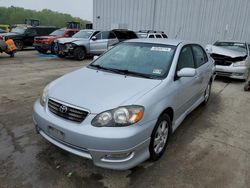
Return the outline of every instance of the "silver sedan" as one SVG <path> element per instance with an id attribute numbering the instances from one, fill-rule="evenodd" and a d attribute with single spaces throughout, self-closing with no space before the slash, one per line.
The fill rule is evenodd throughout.
<path id="1" fill-rule="evenodd" d="M 46 86 L 41 97 L 35 102 L 33 118 L 37 132 L 48 141 L 69 152 L 92 160 L 95 165 L 106 168 L 123 170 L 132 168 L 148 159 L 157 160 L 162 156 L 166 149 L 169 138 L 189 113 L 201 104 L 206 104 L 209 99 L 212 84 L 214 77 L 214 62 L 212 58 L 208 57 L 203 48 L 198 44 L 178 40 L 162 39 L 135 39 L 120 44 L 114 47 L 85 67 L 59 78 Z"/>

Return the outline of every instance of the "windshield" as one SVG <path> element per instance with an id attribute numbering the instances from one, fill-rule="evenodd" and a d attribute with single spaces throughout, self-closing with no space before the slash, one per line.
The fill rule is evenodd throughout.
<path id="1" fill-rule="evenodd" d="M 96 67 L 106 69 L 117 70 L 121 70 L 125 73 L 137 73 L 141 75 L 148 76 L 155 78 L 161 78 L 166 77 L 170 68 L 175 51 L 176 47 L 167 45 L 146 43 L 137 43 L 122 43 L 113 48 L 106 53 L 91 64 L 89 66 Z"/>
<path id="2" fill-rule="evenodd" d="M 81 30 L 83 31 L 80 31 L 71 37 L 74 38 L 80 38 L 89 39 L 93 33 L 93 31 L 87 31 Z"/>
<path id="3" fill-rule="evenodd" d="M 56 36 L 63 35 L 65 33 L 65 29 L 60 29 L 58 30 L 57 30 L 51 33 L 50 35 L 52 36 Z"/>
<path id="4" fill-rule="evenodd" d="M 16 27 L 12 29 L 11 32 L 22 34 L 24 34 L 24 33 L 26 29 L 27 28 L 20 27 Z"/>
<path id="5" fill-rule="evenodd" d="M 245 45 L 245 43 L 231 42 L 217 42 L 213 45 L 217 46 L 222 47 L 227 49 L 236 51 L 240 52 L 247 53 L 246 43 Z"/>

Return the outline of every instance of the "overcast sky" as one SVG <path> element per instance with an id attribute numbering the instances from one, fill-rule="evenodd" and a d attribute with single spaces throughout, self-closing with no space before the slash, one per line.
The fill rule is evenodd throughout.
<path id="1" fill-rule="evenodd" d="M 4 6 L 8 7 L 13 6 L 23 7 L 23 8 L 36 10 L 49 9 L 60 12 L 64 13 L 68 13 L 72 15 L 73 16 L 78 17 L 91 21 L 93 20 L 93 0 L 0 0 L 0 6 Z"/>

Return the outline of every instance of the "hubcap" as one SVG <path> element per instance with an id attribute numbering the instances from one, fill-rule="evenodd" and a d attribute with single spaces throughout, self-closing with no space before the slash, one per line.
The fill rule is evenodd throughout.
<path id="1" fill-rule="evenodd" d="M 159 154 L 164 148 L 167 141 L 169 128 L 168 129 L 167 121 L 162 121 L 159 126 L 156 132 L 154 142 L 154 149 L 155 153 Z"/>
<path id="2" fill-rule="evenodd" d="M 210 93 L 211 85 L 210 87 L 210 83 L 207 87 L 207 88 L 205 92 L 205 101 L 208 101 Z"/>

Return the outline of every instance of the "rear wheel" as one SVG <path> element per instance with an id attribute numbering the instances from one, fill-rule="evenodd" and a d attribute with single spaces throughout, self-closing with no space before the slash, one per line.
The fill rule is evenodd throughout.
<path id="1" fill-rule="evenodd" d="M 170 134 L 171 122 L 170 118 L 168 114 L 162 114 L 158 120 L 152 133 L 151 138 L 149 149 L 150 153 L 150 160 L 155 161 L 159 159 L 164 153 L 165 152 L 168 141 Z"/>
<path id="2" fill-rule="evenodd" d="M 75 59 L 77 60 L 81 60 L 85 59 L 86 53 L 85 49 L 81 47 L 76 47 L 74 50 L 73 54 Z"/>
<path id="3" fill-rule="evenodd" d="M 14 42 L 16 46 L 18 51 L 19 51 L 23 50 L 24 46 L 23 42 L 19 40 L 18 40 L 14 41 Z"/>
<path id="4" fill-rule="evenodd" d="M 210 81 L 204 93 L 204 98 L 203 105 L 207 104 L 207 103 L 209 100 L 211 93 L 212 82 Z"/>

